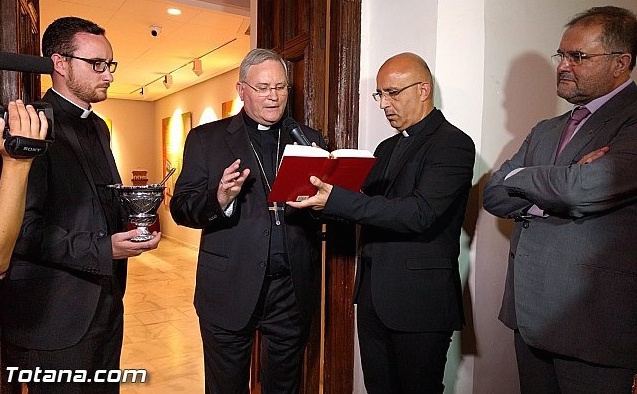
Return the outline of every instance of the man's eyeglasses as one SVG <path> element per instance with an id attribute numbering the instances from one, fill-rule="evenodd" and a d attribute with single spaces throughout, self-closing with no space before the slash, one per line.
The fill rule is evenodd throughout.
<path id="1" fill-rule="evenodd" d="M 594 54 L 589 54 L 578 51 L 569 51 L 565 52 L 559 51 L 551 57 L 555 65 L 559 65 L 565 58 L 569 64 L 574 65 L 579 65 L 586 60 L 594 57 L 603 56 L 609 56 L 620 55 L 624 52 L 614 52 Z"/>
<path id="2" fill-rule="evenodd" d="M 400 89 L 391 89 L 384 91 L 378 90 L 374 93 L 372 93 L 372 96 L 375 101 L 380 101 L 382 97 L 385 97 L 393 99 L 395 98 L 401 93 L 405 90 L 409 88 L 424 83 L 422 82 L 417 82 L 410 85 L 404 87 Z"/>
<path id="3" fill-rule="evenodd" d="M 257 86 L 253 86 L 245 81 L 240 81 L 251 88 L 255 91 L 257 96 L 262 97 L 266 97 L 270 95 L 271 91 L 275 91 L 279 95 L 283 95 L 287 94 L 290 88 L 290 85 L 282 83 L 272 87 L 272 86 L 265 84 L 258 84 Z"/>
<path id="4" fill-rule="evenodd" d="M 103 73 L 108 69 L 111 74 L 115 72 L 117 68 L 117 61 L 107 61 L 99 59 L 90 59 L 71 55 L 67 54 L 59 54 L 62 56 L 75 59 L 81 60 L 88 63 L 92 65 L 93 70 L 98 73 Z"/>

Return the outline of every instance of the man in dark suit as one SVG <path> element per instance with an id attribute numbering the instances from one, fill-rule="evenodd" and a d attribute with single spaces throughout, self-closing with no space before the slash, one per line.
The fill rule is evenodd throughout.
<path id="1" fill-rule="evenodd" d="M 108 185 L 121 182 L 109 144 L 109 133 L 105 123 L 92 112 L 91 104 L 105 99 L 116 68 L 111 47 L 101 27 L 80 18 L 69 17 L 56 20 L 44 32 L 42 43 L 44 56 L 53 60 L 52 88 L 42 98 L 53 106 L 56 140 L 46 153 L 33 161 L 29 177 L 24 222 L 12 256 L 10 268 L 2 285 L 2 333 L 5 340 L 6 365 L 32 370 L 88 370 L 87 379 L 93 379 L 95 370 L 118 369 L 123 335 L 123 299 L 126 277 L 126 258 L 157 247 L 160 235 L 149 241 L 137 243 L 130 241 L 140 230 L 124 231 L 120 206 Z M 41 380 L 28 383 L 29 394 L 48 393 L 119 393 L 119 384 L 93 384 L 72 382 L 46 383 Z"/>
<path id="2" fill-rule="evenodd" d="M 318 223 L 307 211 L 293 209 L 281 204 L 268 204 L 267 197 L 277 172 L 285 145 L 292 143 L 290 135 L 280 129 L 287 102 L 289 86 L 285 63 L 276 53 L 263 49 L 254 49 L 247 54 L 240 67 L 237 91 L 244 104 L 243 110 L 235 116 L 197 127 L 190 131 L 185 144 L 183 165 L 170 206 L 173 217 L 178 224 L 202 229 L 195 293 L 195 305 L 199 318 L 203 343 L 207 394 L 248 393 L 250 358 L 254 333 L 258 328 L 262 335 L 261 380 L 263 393 L 294 393 L 298 391 L 304 350 L 309 331 L 311 316 L 319 300 L 320 241 Z M 303 131 L 310 140 L 324 146 L 322 138 L 317 132 L 302 126 Z"/>
<path id="3" fill-rule="evenodd" d="M 446 356 L 453 331 L 461 329 L 464 322 L 461 284 L 458 266 L 460 234 L 472 179 L 475 149 L 471 138 L 449 123 L 433 103 L 433 78 L 423 58 L 411 53 L 402 53 L 391 58 L 382 65 L 377 76 L 377 91 L 373 94 L 391 125 L 401 133 L 382 141 L 375 152 L 376 162 L 359 193 L 321 182 L 314 176 L 311 181 L 318 189 L 318 194 L 300 203 L 287 203 L 295 208 L 310 207 L 323 210 L 323 217 L 341 218 L 361 224 L 362 255 L 357 272 L 355 298 L 357 305 L 358 330 L 365 385 L 369 394 L 414 393 L 442 393 Z"/>
<path id="4" fill-rule="evenodd" d="M 630 11 L 615 7 L 595 7 L 577 16 L 568 23 L 556 55 L 558 96 L 575 105 L 572 111 L 537 124 L 526 138 L 518 152 L 494 173 L 484 189 L 484 208 L 496 216 L 515 219 L 509 256 L 509 265 L 500 320 L 513 330 L 522 393 L 630 393 L 633 373 L 637 372 L 637 243 L 635 228 L 637 213 L 637 119 L 637 87 L 630 77 L 637 53 L 637 18 Z"/>

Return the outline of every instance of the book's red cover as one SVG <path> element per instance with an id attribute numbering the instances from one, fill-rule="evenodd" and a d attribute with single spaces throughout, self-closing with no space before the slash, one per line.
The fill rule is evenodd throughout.
<path id="1" fill-rule="evenodd" d="M 316 195 L 317 189 L 309 181 L 310 176 L 316 176 L 325 182 L 355 191 L 359 190 L 377 158 L 371 157 L 343 157 L 337 158 L 290 156 L 284 156 L 282 162 L 268 198 L 268 202 L 275 202 L 298 201 Z"/>

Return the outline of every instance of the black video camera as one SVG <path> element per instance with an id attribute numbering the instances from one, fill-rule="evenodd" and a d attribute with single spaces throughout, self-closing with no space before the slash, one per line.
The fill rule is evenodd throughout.
<path id="1" fill-rule="evenodd" d="M 4 145 L 5 149 L 11 157 L 19 159 L 26 159 L 35 157 L 44 153 L 54 141 L 53 118 L 53 110 L 50 104 L 45 102 L 33 102 L 31 104 L 37 112 L 44 112 L 48 122 L 48 129 L 46 139 L 44 140 L 29 138 L 22 136 L 11 136 L 9 127 L 7 107 L 0 103 L 0 115 L 5 121 L 5 127 L 3 131 Z"/>

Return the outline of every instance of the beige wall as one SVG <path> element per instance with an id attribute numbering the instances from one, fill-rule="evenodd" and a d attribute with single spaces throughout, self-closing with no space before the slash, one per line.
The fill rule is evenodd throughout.
<path id="1" fill-rule="evenodd" d="M 131 184 L 131 170 L 139 168 L 147 169 L 150 183 L 159 182 L 163 176 L 162 163 L 162 119 L 170 117 L 177 111 L 190 112 L 193 127 L 199 125 L 203 116 L 207 116 L 208 121 L 221 118 L 222 103 L 237 98 L 235 87 L 238 78 L 238 68 L 154 102 L 110 99 L 95 105 L 95 110 L 99 115 L 112 120 L 112 147 L 117 165 L 124 184 Z M 170 215 L 167 205 L 163 204 L 159 211 L 162 235 L 192 247 L 198 247 L 200 231 L 177 226 Z"/>
<path id="2" fill-rule="evenodd" d="M 221 117 L 222 103 L 237 98 L 237 93 L 235 87 L 238 77 L 238 68 L 205 82 L 159 100 L 156 102 L 154 123 L 157 130 L 161 130 L 161 123 L 163 118 L 170 117 L 176 109 L 180 109 L 184 112 L 191 112 L 192 118 L 192 126 L 195 127 L 201 123 L 202 115 L 213 112 L 215 117 L 207 121 L 215 120 Z M 160 213 L 162 232 L 169 237 L 190 246 L 199 246 L 200 231 L 176 225 L 172 219 L 165 204 Z M 157 163 L 158 169 L 161 170 L 161 158 Z"/>
<path id="3" fill-rule="evenodd" d="M 149 102 L 111 99 L 94 105 L 95 112 L 103 118 L 108 119 L 112 122 L 111 145 L 123 184 L 131 184 L 132 169 L 143 168 L 149 170 L 148 178 L 151 182 L 158 181 L 159 173 L 155 172 L 154 163 L 161 157 L 160 140 L 156 139 L 152 121 L 154 117 L 154 104 Z"/>

